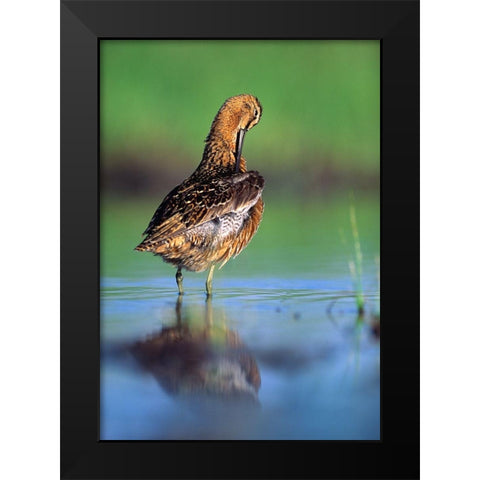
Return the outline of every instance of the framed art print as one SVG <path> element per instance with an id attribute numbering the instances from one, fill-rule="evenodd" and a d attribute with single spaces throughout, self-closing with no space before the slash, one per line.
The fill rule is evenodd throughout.
<path id="1" fill-rule="evenodd" d="M 61 1 L 61 269 L 61 476 L 70 478 L 419 478 L 419 6 L 417 1 L 242 1 L 65 1 Z"/>

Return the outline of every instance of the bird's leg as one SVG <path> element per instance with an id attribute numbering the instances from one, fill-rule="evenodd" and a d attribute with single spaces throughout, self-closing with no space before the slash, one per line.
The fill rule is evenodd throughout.
<path id="1" fill-rule="evenodd" d="M 184 292 L 183 287 L 183 276 L 181 272 L 181 267 L 178 267 L 175 278 L 177 283 L 179 295 L 183 295 Z"/>
<path id="2" fill-rule="evenodd" d="M 211 296 L 212 294 L 212 283 L 213 273 L 215 265 L 213 263 L 210 267 L 206 282 L 206 289 L 207 297 Z"/>

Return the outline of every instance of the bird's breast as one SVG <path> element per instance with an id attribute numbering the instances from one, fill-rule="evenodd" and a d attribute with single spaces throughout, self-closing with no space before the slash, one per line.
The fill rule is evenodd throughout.
<path id="1" fill-rule="evenodd" d="M 245 210 L 241 212 L 232 212 L 223 216 L 218 218 L 218 235 L 221 239 L 225 238 L 229 236 L 238 234 L 243 227 L 245 221 L 248 217 L 248 210 Z"/>
<path id="2" fill-rule="evenodd" d="M 220 243 L 227 238 L 238 234 L 244 226 L 245 221 L 249 218 L 249 211 L 245 209 L 242 211 L 228 213 L 197 226 L 190 230 L 190 234 L 196 237 L 200 237 L 212 244 Z"/>

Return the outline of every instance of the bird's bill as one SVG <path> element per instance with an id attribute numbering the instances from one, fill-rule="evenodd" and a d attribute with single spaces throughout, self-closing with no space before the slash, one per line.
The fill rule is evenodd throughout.
<path id="1" fill-rule="evenodd" d="M 238 172 L 239 170 L 241 155 L 243 144 L 245 134 L 246 130 L 244 129 L 240 129 L 237 135 L 236 148 L 236 163 L 235 172 Z"/>

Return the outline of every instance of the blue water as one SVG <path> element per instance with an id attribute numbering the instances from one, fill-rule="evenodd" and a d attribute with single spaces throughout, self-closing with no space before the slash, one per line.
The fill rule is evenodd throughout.
<path id="1" fill-rule="evenodd" d="M 328 279 L 308 278 L 273 278 L 257 276 L 252 278 L 214 277 L 214 295 L 210 302 L 205 301 L 204 287 L 205 275 L 186 273 L 184 283 L 186 294 L 178 305 L 173 271 L 164 266 L 161 278 L 130 279 L 106 276 L 101 282 L 101 440 L 238 439 L 303 439 L 380 440 L 380 342 L 374 331 L 374 316 L 378 302 L 378 289 L 365 290 L 366 312 L 364 317 L 358 317 L 350 277 L 330 275 Z"/>

